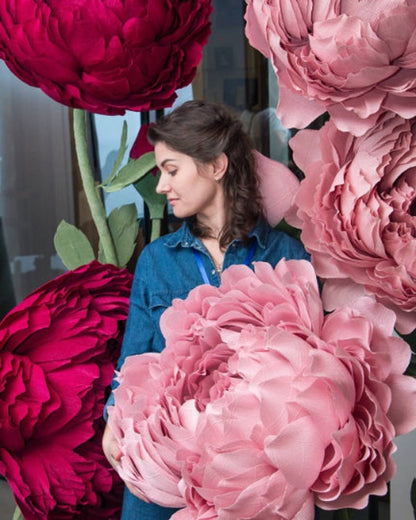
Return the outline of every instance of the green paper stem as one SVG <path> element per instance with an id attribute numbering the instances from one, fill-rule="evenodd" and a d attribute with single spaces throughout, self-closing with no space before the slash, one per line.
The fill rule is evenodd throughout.
<path id="1" fill-rule="evenodd" d="M 160 237 L 161 231 L 161 227 L 162 219 L 155 218 L 151 220 L 151 234 L 150 241 L 152 241 Z"/>
<path id="2" fill-rule="evenodd" d="M 97 188 L 95 185 L 94 177 L 89 158 L 87 142 L 86 123 L 85 111 L 81 109 L 73 109 L 73 119 L 75 146 L 83 186 L 90 209 L 99 237 L 104 257 L 106 262 L 111 264 L 118 265 L 118 259 L 109 228 L 107 220 L 104 206 Z"/>

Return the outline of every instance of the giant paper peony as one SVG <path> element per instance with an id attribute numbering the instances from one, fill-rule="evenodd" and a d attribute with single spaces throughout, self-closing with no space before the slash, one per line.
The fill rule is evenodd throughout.
<path id="1" fill-rule="evenodd" d="M 165 0 L 51 0 L 7 0 L 0 4 L 0 56 L 14 74 L 27 84 L 40 88 L 54 100 L 74 108 L 81 108 L 95 113 L 110 114 L 123 114 L 125 110 L 146 110 L 163 108 L 171 105 L 176 97 L 175 90 L 189 84 L 194 76 L 210 31 L 209 17 L 211 12 L 210 0 L 181 0 L 172 2 Z"/>
<path id="2" fill-rule="evenodd" d="M 326 280 L 324 287 L 324 297 L 327 308 L 331 309 L 351 299 L 355 293 L 365 291 L 397 313 L 397 330 L 407 334 L 416 327 L 416 118 L 406 120 L 392 113 L 386 113 L 375 127 L 361 137 L 355 138 L 337 130 L 331 121 L 318 131 L 302 130 L 289 142 L 294 151 L 294 159 L 305 175 L 296 198 L 302 229 L 302 241 L 309 252 L 318 275 Z"/>
<path id="3" fill-rule="evenodd" d="M 314 519 L 314 504 L 329 509 L 344 507 L 364 507 L 370 494 L 384 494 L 395 469 L 391 455 L 395 449 L 394 437 L 416 427 L 416 379 L 403 375 L 410 358 L 409 345 L 393 335 L 395 314 L 365 296 L 351 308 L 345 307 L 325 316 L 321 304 L 315 273 L 311 264 L 302 260 L 281 260 L 274 270 L 268 263 L 255 263 L 255 272 L 245 266 L 232 266 L 224 271 L 220 288 L 204 285 L 193 289 L 185 300 L 176 300 L 161 317 L 161 328 L 167 342 L 163 353 L 149 353 L 127 358 L 119 376 L 120 385 L 115 391 L 115 406 L 109 409 L 109 424 L 118 439 L 123 453 L 119 471 L 122 477 L 151 500 L 165 506 L 184 507 L 171 517 L 176 520 L 207 519 Z"/>
<path id="4" fill-rule="evenodd" d="M 0 324 L 0 474 L 5 476 L 14 494 L 15 499 L 26 520 L 43 520 L 84 518 L 93 519 L 119 519 L 123 486 L 118 476 L 108 464 L 101 449 L 101 439 L 104 426 L 102 415 L 105 401 L 118 355 L 128 309 L 128 302 L 132 278 L 131 274 L 114 266 L 92 263 L 68 272 L 38 288 L 13 309 Z"/>
<path id="5" fill-rule="evenodd" d="M 414 0 L 247 0 L 246 24 L 246 34 L 251 44 L 271 59 L 279 80 L 280 90 L 278 113 L 285 127 L 303 128 L 323 112 L 328 111 L 339 129 L 360 135 L 373 126 L 380 114 L 387 109 L 407 118 L 416 116 L 416 10 Z"/>

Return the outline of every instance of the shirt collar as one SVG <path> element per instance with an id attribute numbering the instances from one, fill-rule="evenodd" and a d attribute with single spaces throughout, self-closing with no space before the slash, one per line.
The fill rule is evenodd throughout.
<path id="1" fill-rule="evenodd" d="M 266 249 L 268 241 L 268 237 L 271 229 L 268 223 L 262 218 L 261 218 L 253 229 L 249 234 L 250 237 L 255 237 L 257 241 L 259 248 Z"/>
<path id="2" fill-rule="evenodd" d="M 165 237 L 165 246 L 174 248 L 180 245 L 183 247 L 195 247 L 200 241 L 195 237 L 194 237 L 189 228 L 188 222 L 184 221 L 181 227 L 176 231 L 170 234 Z"/>
<path id="3" fill-rule="evenodd" d="M 165 241 L 165 246 L 173 248 L 179 245 L 183 247 L 195 247 L 200 244 L 200 240 L 191 233 L 188 223 L 184 221 L 183 225 L 175 232 L 166 236 Z M 249 234 L 250 237 L 253 237 L 257 240 L 258 246 L 265 250 L 267 244 L 270 227 L 264 219 L 260 219 L 257 224 Z"/>

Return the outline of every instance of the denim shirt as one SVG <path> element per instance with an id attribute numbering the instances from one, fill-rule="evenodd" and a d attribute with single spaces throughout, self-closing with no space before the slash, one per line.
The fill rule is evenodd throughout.
<path id="1" fill-rule="evenodd" d="M 130 307 L 120 356 L 117 368 L 119 370 L 127 356 L 148 352 L 160 352 L 166 344 L 159 327 L 160 318 L 162 314 L 175 298 L 184 299 L 193 288 L 204 283 L 202 275 L 195 256 L 194 249 L 199 252 L 209 283 L 215 286 L 220 286 L 220 279 L 210 255 L 200 239 L 193 236 L 186 221 L 180 229 L 173 233 L 163 236 L 146 246 L 138 259 L 130 299 Z M 254 247 L 251 262 L 265 261 L 275 266 L 280 259 L 311 259 L 300 242 L 286 234 L 270 227 L 266 222 L 262 221 L 250 232 L 251 242 L 247 247 L 238 239 L 229 244 L 224 255 L 223 270 L 234 264 L 245 264 L 249 250 Z M 175 510 L 144 502 L 132 495 L 126 487 L 123 503 L 121 520 L 168 520 Z M 107 401 L 107 406 L 114 403 L 113 393 Z M 118 385 L 117 381 L 113 378 L 113 389 Z"/>
<path id="2" fill-rule="evenodd" d="M 220 286 L 220 279 L 209 253 L 200 239 L 193 236 L 186 222 L 175 232 L 163 236 L 146 246 L 138 259 L 130 299 L 130 307 L 120 356 L 117 368 L 119 370 L 127 356 L 148 352 L 160 352 L 166 344 L 159 327 L 160 316 L 171 304 L 174 298 L 184 299 L 193 288 L 204 283 L 202 276 L 195 257 L 194 249 L 198 251 L 210 283 L 215 286 Z M 284 257 L 288 259 L 310 259 L 301 242 L 282 232 L 270 227 L 266 222 L 262 221 L 250 232 L 251 240 L 256 241 L 252 261 L 265 261 L 274 266 Z M 235 264 L 244 264 L 251 244 L 245 246 L 239 238 L 228 245 L 224 256 L 223 269 Z"/>

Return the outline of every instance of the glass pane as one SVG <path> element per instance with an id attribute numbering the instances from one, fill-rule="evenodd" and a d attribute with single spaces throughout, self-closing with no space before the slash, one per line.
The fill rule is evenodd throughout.
<path id="1" fill-rule="evenodd" d="M 225 103 L 232 107 L 239 113 L 247 131 L 251 137 L 255 148 L 264 154 L 287 165 L 290 161 L 288 143 L 292 133 L 283 127 L 276 113 L 276 108 L 279 94 L 277 80 L 269 61 L 249 44 L 245 35 L 245 26 L 244 15 L 246 2 L 225 4 L 219 0 L 213 0 L 212 33 L 203 53 L 203 59 L 199 67 L 198 74 L 193 84 L 195 97 Z"/>
<path id="2" fill-rule="evenodd" d="M 73 222 L 73 203 L 72 166 L 68 109 L 52 100 L 39 90 L 28 86 L 11 74 L 3 62 L 0 62 L 0 89 L 2 93 L 2 102 L 0 106 L 0 215 L 4 240 L 0 244 L 0 255 L 2 276 L 9 280 L 8 273 L 11 273 L 15 300 L 19 301 L 35 288 L 65 271 L 64 267 L 55 251 L 53 239 L 57 226 L 62 219 Z M 2 299 L 8 300 L 7 285 L 1 284 Z"/>

